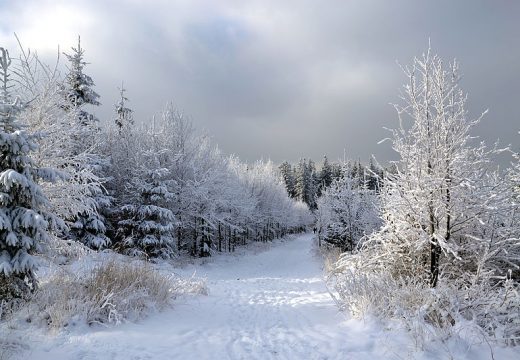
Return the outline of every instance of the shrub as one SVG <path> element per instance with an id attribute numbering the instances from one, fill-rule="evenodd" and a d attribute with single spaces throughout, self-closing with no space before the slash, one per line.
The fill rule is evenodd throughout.
<path id="1" fill-rule="evenodd" d="M 118 324 L 124 321 L 134 321 L 142 318 L 151 311 L 163 309 L 171 304 L 171 300 L 179 293 L 185 292 L 187 286 L 192 284 L 188 280 L 181 281 L 165 275 L 152 268 L 149 264 L 142 262 L 126 262 L 110 259 L 95 268 L 85 276 L 63 271 L 53 276 L 39 288 L 30 301 L 27 310 L 30 314 L 38 314 L 36 320 L 43 320 L 50 328 L 59 329 L 78 322 L 85 322 L 90 325 L 95 324 L 101 324 L 105 325 Z M 198 284 L 198 288 L 203 288 L 205 284 Z"/>

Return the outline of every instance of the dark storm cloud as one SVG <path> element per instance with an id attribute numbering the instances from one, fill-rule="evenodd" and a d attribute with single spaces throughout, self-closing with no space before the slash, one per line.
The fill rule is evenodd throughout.
<path id="1" fill-rule="evenodd" d="M 59 43 L 64 49 L 74 45 L 76 34 L 81 33 L 89 65 L 86 70 L 95 80 L 103 101 L 99 114 L 109 120 L 117 93 L 116 87 L 124 80 L 136 116 L 145 121 L 171 100 L 193 117 L 197 126 L 206 129 L 226 153 L 236 153 L 246 160 L 270 157 L 275 161 L 294 160 L 301 156 L 319 159 L 325 154 L 333 158 L 341 156 L 345 148 L 349 157 L 367 159 L 373 153 L 384 162 L 393 156 L 388 144 L 376 145 L 387 134 L 382 128 L 396 126 L 396 117 L 389 102 L 396 102 L 399 89 L 405 79 L 396 63 L 406 64 L 426 49 L 430 38 L 434 50 L 448 60 L 457 57 L 464 75 L 462 86 L 469 94 L 469 112 L 476 117 L 488 107 L 489 113 L 476 132 L 490 143 L 500 137 L 502 143 L 512 143 L 518 149 L 520 121 L 515 105 L 520 97 L 520 24 L 520 3 L 513 1 L 360 1 L 204 1 L 86 1 L 26 1 L 0 2 L 0 42 L 13 47 L 12 31 L 17 31 L 26 45 L 43 51 L 50 51 Z"/>

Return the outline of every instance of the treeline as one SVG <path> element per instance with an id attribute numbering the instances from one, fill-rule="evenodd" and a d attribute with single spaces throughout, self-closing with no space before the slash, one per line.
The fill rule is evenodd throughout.
<path id="1" fill-rule="evenodd" d="M 350 161 L 346 162 L 329 162 L 327 156 L 324 156 L 323 162 L 318 170 L 313 160 L 303 158 L 295 165 L 285 161 L 278 167 L 288 193 L 290 197 L 305 203 L 312 210 L 318 209 L 318 200 L 324 193 L 334 182 L 347 176 L 356 178 L 365 183 L 368 188 L 372 190 L 376 190 L 380 183 L 378 179 L 382 176 L 384 170 L 371 159 L 368 166 L 364 165 L 360 161 L 354 162 Z"/>
<path id="2" fill-rule="evenodd" d="M 41 252 L 51 237 L 80 242 L 94 249 L 112 248 L 125 254 L 147 258 L 167 258 L 184 254 L 207 256 L 213 251 L 234 251 L 235 247 L 251 241 L 265 241 L 303 230 L 312 219 L 306 205 L 288 197 L 275 165 L 260 161 L 252 165 L 241 163 L 236 157 L 223 155 L 207 136 L 196 132 L 190 119 L 170 105 L 151 121 L 137 121 L 134 117 L 123 85 L 111 119 L 98 120 L 88 109 L 101 104 L 92 79 L 85 72 L 84 51 L 79 44 L 67 55 L 67 75 L 62 78 L 57 70 L 42 63 L 34 53 L 22 51 L 20 58 L 12 59 L 7 50 L 1 48 L 0 59 L 0 202 L 0 297 L 19 297 L 37 285 L 33 275 L 37 265 L 35 255 Z"/>

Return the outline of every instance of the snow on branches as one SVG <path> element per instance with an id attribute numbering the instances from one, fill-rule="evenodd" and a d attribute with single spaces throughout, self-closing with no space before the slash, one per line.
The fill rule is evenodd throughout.
<path id="1" fill-rule="evenodd" d="M 318 200 L 317 220 L 318 236 L 326 242 L 341 249 L 341 251 L 352 251 L 360 245 L 363 238 L 379 228 L 380 224 L 378 197 L 375 189 L 369 189 L 367 182 L 351 169 L 352 168 L 345 163 L 342 169 L 342 176 L 336 179 L 327 187 Z"/>
<path id="2" fill-rule="evenodd" d="M 463 318 L 472 319 L 492 335 L 498 327 L 502 329 L 500 336 L 506 339 L 518 337 L 520 325 L 511 319 L 518 315 L 518 271 L 520 263 L 520 242 L 518 238 L 517 218 L 518 206 L 512 202 L 512 189 L 492 166 L 491 160 L 499 151 L 476 141 L 470 132 L 483 116 L 469 120 L 465 107 L 466 95 L 459 87 L 458 63 L 448 65 L 429 51 L 420 58 L 415 58 L 412 65 L 403 69 L 408 79 L 401 97 L 402 103 L 395 105 L 399 118 L 399 127 L 393 130 L 393 148 L 401 157 L 395 164 L 395 171 L 386 173 L 381 192 L 382 228 L 368 237 L 359 253 L 353 256 L 343 255 L 336 267 L 337 288 L 346 306 L 359 303 L 360 297 L 388 316 L 406 312 L 409 316 L 420 309 L 424 312 L 423 320 L 442 327 L 454 325 Z M 417 296 L 416 301 L 404 302 L 404 297 Z M 390 297 L 380 292 L 389 292 Z"/>
<path id="3" fill-rule="evenodd" d="M 11 60 L 8 52 L 0 47 L 0 64 L 1 74 L 0 85 L 2 89 L 0 100 L 0 248 L 0 298 L 24 297 L 30 289 L 34 289 L 36 282 L 34 274 L 37 264 L 34 254 L 40 250 L 42 244 L 48 241 L 48 234 L 49 222 L 52 216 L 46 212 L 47 199 L 37 181 L 40 179 L 50 181 L 54 179 L 54 174 L 52 170 L 39 168 L 30 155 L 37 149 L 35 136 L 22 130 L 19 118 L 24 108 L 17 94 L 13 93 L 14 87 L 12 83 Z"/>

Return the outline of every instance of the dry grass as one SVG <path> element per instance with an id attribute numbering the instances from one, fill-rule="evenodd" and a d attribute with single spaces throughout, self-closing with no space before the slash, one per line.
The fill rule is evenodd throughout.
<path id="1" fill-rule="evenodd" d="M 331 273 L 335 269 L 337 261 L 338 261 L 341 255 L 342 254 L 340 249 L 336 247 L 326 246 L 328 245 L 322 245 L 318 250 L 320 255 L 323 259 L 324 263 L 324 269 L 327 273 Z"/>
<path id="2" fill-rule="evenodd" d="M 398 319 L 408 329 L 415 340 L 417 346 L 421 347 L 429 340 L 442 342 L 451 337 L 463 334 L 466 339 L 474 343 L 491 343 L 495 342 L 516 345 L 520 343 L 520 326 L 519 307 L 520 303 L 519 286 L 512 281 L 508 281 L 500 286 L 491 286 L 485 283 L 463 287 L 461 283 L 451 285 L 444 283 L 433 289 L 419 279 L 415 283 L 412 278 L 396 279 L 384 273 L 368 272 L 358 269 L 341 267 L 337 272 L 329 274 L 329 286 L 335 290 L 332 294 L 340 308 L 349 312 L 355 317 L 362 318 L 368 315 L 374 315 L 382 319 Z"/>
<path id="3" fill-rule="evenodd" d="M 85 276 L 63 271 L 53 276 L 46 282 L 42 284 L 31 300 L 25 310 L 29 321 L 33 320 L 42 322 L 49 327 L 56 330 L 85 321 L 89 325 L 96 324 L 107 325 L 139 320 L 151 312 L 161 310 L 170 305 L 175 296 L 182 293 L 190 292 L 205 293 L 205 283 L 201 281 L 195 281 L 177 279 L 160 273 L 145 262 L 126 262 L 110 259 L 95 268 Z"/>

